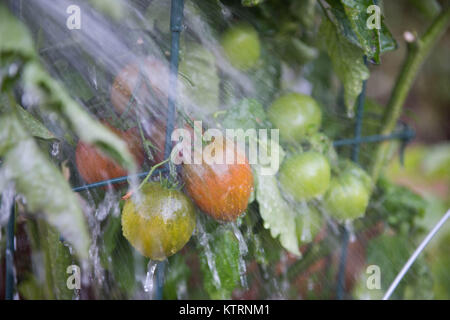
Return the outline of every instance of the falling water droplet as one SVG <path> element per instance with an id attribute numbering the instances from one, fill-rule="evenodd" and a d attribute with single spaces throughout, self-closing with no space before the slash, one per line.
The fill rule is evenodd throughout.
<path id="1" fill-rule="evenodd" d="M 13 63 L 9 66 L 8 73 L 10 77 L 14 77 L 17 74 L 18 70 L 19 69 L 17 64 L 15 63 Z"/>
<path id="2" fill-rule="evenodd" d="M 148 293 L 152 296 L 153 296 L 154 287 L 156 270 L 159 263 L 156 261 L 150 260 L 148 264 L 147 269 L 146 278 L 144 284 L 144 291 Z"/>
<path id="3" fill-rule="evenodd" d="M 58 142 L 53 142 L 52 145 L 51 155 L 54 157 L 55 157 L 59 154 L 60 148 L 60 143 Z"/>
<path id="4" fill-rule="evenodd" d="M 345 222 L 345 226 L 349 235 L 349 239 L 350 243 L 352 243 L 356 241 L 356 238 L 353 223 L 351 220 L 346 220 Z"/>

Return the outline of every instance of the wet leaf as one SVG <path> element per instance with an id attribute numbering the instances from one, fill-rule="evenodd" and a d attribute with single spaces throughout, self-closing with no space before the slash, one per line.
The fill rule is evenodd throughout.
<path id="1" fill-rule="evenodd" d="M 222 120 L 221 124 L 223 128 L 228 129 L 241 129 L 245 130 L 250 129 L 255 129 L 262 128 L 266 120 L 266 116 L 264 110 L 262 106 L 257 100 L 253 99 L 243 99 L 235 106 L 227 110 L 225 115 Z"/>
<path id="2" fill-rule="evenodd" d="M 63 237 L 73 245 L 78 255 L 82 258 L 87 258 L 88 254 L 89 238 L 83 214 L 78 200 L 61 173 L 39 149 L 36 143 L 28 133 L 17 118 L 11 115 L 5 115 L 0 120 L 0 155 L 3 159 L 2 170 L 6 180 L 13 180 L 17 191 L 25 196 L 28 209 L 33 212 L 44 212 L 49 223 L 57 228 Z"/>
<path id="3" fill-rule="evenodd" d="M 185 261 L 184 256 L 180 254 L 176 254 L 169 258 L 169 265 L 165 275 L 164 288 L 163 295 L 165 299 L 173 300 L 186 298 L 183 294 L 187 293 L 188 284 L 187 282 L 190 275 L 191 271 Z"/>
<path id="4" fill-rule="evenodd" d="M 133 158 L 129 152 L 124 141 L 102 125 L 96 121 L 83 110 L 80 105 L 73 100 L 59 83 L 50 77 L 46 71 L 37 63 L 33 62 L 28 64 L 25 68 L 23 78 L 25 86 L 29 90 L 41 92 L 44 98 L 41 104 L 44 107 L 54 111 L 61 115 L 70 127 L 79 135 L 80 139 L 88 143 L 97 147 L 108 156 L 115 160 L 116 162 L 130 171 L 134 171 L 135 166 Z"/>
<path id="5" fill-rule="evenodd" d="M 247 7 L 251 7 L 259 5 L 259 4 L 264 2 L 266 0 L 241 0 L 242 5 Z"/>
<path id="6" fill-rule="evenodd" d="M 115 280 L 119 288 L 131 297 L 136 287 L 135 270 L 135 259 L 133 255 L 133 250 L 128 241 L 122 235 L 121 221 L 120 217 L 110 216 L 108 223 L 102 237 L 103 243 L 103 249 L 101 253 L 101 257 L 102 265 L 113 274 Z"/>
<path id="7" fill-rule="evenodd" d="M 215 64 L 215 56 L 207 49 L 195 44 L 189 44 L 180 63 L 181 82 L 182 80 L 181 93 L 183 96 L 182 100 L 188 99 L 188 103 L 193 107 L 188 110 L 193 110 L 194 116 L 200 117 L 206 114 L 210 114 L 218 110 L 219 102 L 219 87 L 220 81 Z"/>
<path id="8" fill-rule="evenodd" d="M 232 231 L 223 226 L 218 226 L 214 231 L 199 235 L 200 264 L 203 275 L 204 287 L 212 299 L 230 299 L 232 291 L 239 285 L 240 278 L 239 263 L 239 257 L 240 253 L 239 246 L 239 242 Z"/>
<path id="9" fill-rule="evenodd" d="M 320 28 L 320 35 L 322 39 L 333 66 L 334 71 L 341 81 L 344 87 L 344 97 L 347 110 L 350 115 L 353 115 L 356 100 L 362 90 L 363 82 L 369 78 L 369 69 L 364 65 L 363 58 L 363 51 L 348 41 L 339 33 L 334 24 L 327 19 L 324 19 Z"/>
<path id="10" fill-rule="evenodd" d="M 19 56 L 25 59 L 29 59 L 35 57 L 35 53 L 32 39 L 25 26 L 9 12 L 9 9 L 4 4 L 0 4 L 0 57 L 5 58 L 11 56 Z"/>
<path id="11" fill-rule="evenodd" d="M 262 175 L 260 171 L 261 167 L 256 167 L 255 172 L 256 198 L 259 204 L 260 214 L 264 221 L 264 228 L 269 229 L 273 238 L 278 238 L 283 247 L 290 252 L 296 255 L 300 255 L 296 231 L 296 224 L 295 220 L 296 214 L 289 206 L 282 196 L 279 189 L 278 182 L 275 175 Z"/>
<path id="12" fill-rule="evenodd" d="M 386 52 L 397 49 L 397 44 L 391 33 L 384 22 L 384 17 L 380 12 L 380 28 L 369 29 L 367 24 L 376 11 L 366 12 L 369 7 L 376 4 L 374 0 L 327 0 L 330 7 L 327 11 L 329 15 L 328 17 L 333 18 L 333 22 L 341 34 L 349 41 L 362 49 L 368 58 L 375 63 L 380 63 L 380 55 Z"/>
<path id="13" fill-rule="evenodd" d="M 33 137 L 38 138 L 45 140 L 52 140 L 57 139 L 52 132 L 51 132 L 38 120 L 26 110 L 20 106 L 16 106 L 17 114 L 20 120 L 23 125 Z"/>

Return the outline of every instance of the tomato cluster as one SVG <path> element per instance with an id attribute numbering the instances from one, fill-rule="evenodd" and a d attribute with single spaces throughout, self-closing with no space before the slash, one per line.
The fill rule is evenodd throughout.
<path id="1" fill-rule="evenodd" d="M 194 203 L 202 211 L 218 221 L 227 222 L 235 220 L 246 211 L 254 186 L 252 169 L 244 155 L 231 143 L 225 142 L 223 146 L 223 154 L 233 153 L 235 159 L 245 160 L 229 164 L 213 164 L 203 161 L 199 164 L 183 163 L 180 177 L 188 197 L 176 187 L 154 182 L 144 184 L 137 194 L 126 200 L 122 214 L 123 234 L 136 249 L 151 259 L 162 260 L 178 251 L 186 244 L 193 232 L 196 223 Z M 277 177 L 281 188 L 287 200 L 305 204 L 313 200 L 323 200 L 323 207 L 329 215 L 339 220 L 353 219 L 363 215 L 369 200 L 369 183 L 363 170 L 355 166 L 330 165 L 329 157 L 306 142 L 321 129 L 322 112 L 318 103 L 310 96 L 294 92 L 282 95 L 275 99 L 263 114 L 280 133 L 281 142 L 289 151 L 281 166 Z M 149 142 L 154 153 L 149 158 L 152 165 L 162 162 L 164 151 L 168 70 L 163 63 L 155 58 L 149 57 L 132 63 L 125 66 L 114 79 L 111 88 L 110 101 L 118 116 L 126 113 L 138 121 L 139 113 L 132 102 L 142 105 L 157 115 L 152 120 L 151 130 L 144 135 L 135 128 L 124 131 L 115 128 L 106 122 L 102 122 L 115 133 L 125 140 L 138 165 L 142 166 L 145 158 L 144 145 Z M 223 33 L 221 42 L 224 54 L 232 66 L 244 72 L 255 69 L 260 61 L 261 46 L 257 31 L 249 24 L 236 24 Z M 124 176 L 128 172 L 91 146 L 79 141 L 76 152 L 76 161 L 81 177 L 88 183 Z M 322 222 L 321 213 L 314 206 L 307 204 L 295 220 L 299 243 L 309 242 L 319 232 Z M 183 64 L 184 72 L 189 75 L 198 71 L 185 69 L 195 65 L 191 62 Z M 214 55 L 203 52 L 210 64 Z"/>

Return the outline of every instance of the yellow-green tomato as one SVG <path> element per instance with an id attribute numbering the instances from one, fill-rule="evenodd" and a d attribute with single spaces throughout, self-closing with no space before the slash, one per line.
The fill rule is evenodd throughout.
<path id="1" fill-rule="evenodd" d="M 322 115 L 321 109 L 315 99 L 307 95 L 296 93 L 290 93 L 280 97 L 273 102 L 268 111 L 268 117 L 275 128 L 280 130 L 280 137 L 283 141 L 291 143 L 299 143 L 305 136 L 313 134 L 318 131 L 321 125 Z"/>
<path id="2" fill-rule="evenodd" d="M 329 215 L 340 221 L 355 219 L 364 216 L 369 200 L 369 192 L 363 182 L 356 176 L 349 172 L 344 172 L 339 176 L 331 180 L 330 187 L 325 197 L 325 206 Z"/>
<path id="3" fill-rule="evenodd" d="M 235 68 L 245 71 L 255 66 L 260 57 L 261 49 L 259 37 L 257 31 L 249 24 L 242 23 L 231 27 L 223 34 L 221 44 L 228 59 Z"/>
<path id="4" fill-rule="evenodd" d="M 331 172 L 329 162 L 322 154 L 312 151 L 306 152 L 292 156 L 284 161 L 280 169 L 279 180 L 283 189 L 297 201 L 305 201 L 324 194 L 329 186 Z"/>
<path id="5" fill-rule="evenodd" d="M 143 255 L 153 260 L 162 260 L 182 249 L 191 237 L 196 224 L 194 205 L 190 199 L 180 191 L 163 187 L 160 183 L 153 182 L 145 185 L 141 190 L 141 194 L 128 200 L 123 207 L 122 216 L 122 229 L 124 237 Z"/>

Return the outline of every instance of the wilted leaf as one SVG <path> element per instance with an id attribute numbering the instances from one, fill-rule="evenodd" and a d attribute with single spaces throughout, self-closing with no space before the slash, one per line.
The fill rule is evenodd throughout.
<path id="1" fill-rule="evenodd" d="M 63 237 L 72 244 L 81 258 L 87 258 L 88 254 L 89 238 L 83 214 L 78 200 L 60 172 L 39 149 L 35 141 L 28 134 L 18 119 L 11 115 L 5 115 L 0 121 L 0 155 L 3 159 L 2 170 L 7 180 L 13 180 L 17 191 L 25 196 L 28 209 L 33 212 L 44 212 L 50 224 L 56 227 Z"/>
<path id="2" fill-rule="evenodd" d="M 345 39 L 337 30 L 333 23 L 326 19 L 324 19 L 320 28 L 320 34 L 332 62 L 334 71 L 343 84 L 345 93 L 345 103 L 348 113 L 353 115 L 355 102 L 362 90 L 363 82 L 369 78 L 369 69 L 364 65 L 363 58 L 363 51 Z"/>

